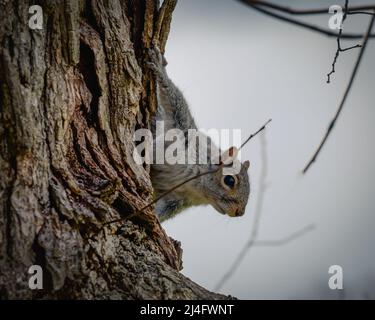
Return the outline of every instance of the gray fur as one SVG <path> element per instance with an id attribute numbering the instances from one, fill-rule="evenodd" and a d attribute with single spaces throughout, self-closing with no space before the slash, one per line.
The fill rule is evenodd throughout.
<path id="1" fill-rule="evenodd" d="M 244 214 L 250 191 L 249 179 L 247 171 L 249 166 L 249 162 L 241 163 L 241 170 L 236 176 L 238 182 L 236 186 L 233 190 L 229 190 L 223 186 L 222 181 L 223 176 L 222 169 L 212 174 L 206 175 L 193 180 L 177 189 L 160 200 L 156 205 L 156 211 L 162 222 L 174 216 L 190 206 L 211 204 L 218 212 L 232 216 L 240 216 Z M 188 105 L 179 89 L 175 86 L 168 76 L 165 67 L 164 58 L 158 49 L 156 48 L 149 51 L 150 60 L 147 64 L 156 76 L 158 93 L 158 109 L 152 126 L 155 136 L 155 123 L 159 120 L 164 120 L 165 124 L 165 130 L 176 128 L 181 129 L 184 133 L 187 140 L 187 129 L 197 129 L 195 122 L 190 112 Z M 174 165 L 164 164 L 153 164 L 151 167 L 151 177 L 154 189 L 157 196 L 169 190 L 175 186 L 198 174 L 217 168 L 218 164 L 214 164 L 213 159 L 210 159 L 210 148 L 218 148 L 208 137 L 208 159 L 207 164 L 178 164 Z M 199 151 L 199 144 L 195 142 L 197 146 L 197 158 Z M 165 148 L 169 145 L 165 144 Z"/>

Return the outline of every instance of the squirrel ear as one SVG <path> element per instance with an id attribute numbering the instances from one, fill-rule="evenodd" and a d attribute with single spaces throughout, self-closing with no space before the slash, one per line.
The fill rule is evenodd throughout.
<path id="1" fill-rule="evenodd" d="M 238 149 L 235 147 L 233 146 L 229 148 L 229 149 L 222 153 L 221 158 L 220 164 L 228 165 L 232 163 L 236 158 L 238 154 Z"/>
<path id="2" fill-rule="evenodd" d="M 244 162 L 243 165 L 245 169 L 245 170 L 249 170 L 248 169 L 250 165 L 250 161 L 248 160 Z"/>

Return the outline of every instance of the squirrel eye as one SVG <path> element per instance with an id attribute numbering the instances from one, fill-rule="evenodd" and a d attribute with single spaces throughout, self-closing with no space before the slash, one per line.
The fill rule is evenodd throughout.
<path id="1" fill-rule="evenodd" d="M 235 177 L 230 175 L 227 175 L 223 177 L 223 182 L 227 187 L 231 188 L 231 189 L 235 187 L 236 183 L 236 179 Z"/>

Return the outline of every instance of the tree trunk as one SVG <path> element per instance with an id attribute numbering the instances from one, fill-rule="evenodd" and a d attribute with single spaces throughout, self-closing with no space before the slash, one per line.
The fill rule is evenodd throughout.
<path id="1" fill-rule="evenodd" d="M 156 107 L 155 83 L 145 66 L 145 51 L 155 42 L 164 51 L 172 15 L 176 0 L 165 0 L 160 8 L 157 0 L 91 0 L 39 1 L 43 11 L 43 30 L 30 29 L 28 23 L 30 18 L 28 1 L 1 0 L 0 5 L 0 240 L 0 299 L 25 298 L 110 299 L 226 298 L 204 289 L 179 273 L 182 263 L 179 243 L 168 237 L 151 208 L 122 222 L 103 227 L 103 223 L 129 215 L 151 201 L 153 191 L 149 175 L 149 168 L 136 165 L 132 156 L 134 145 L 132 139 L 134 131 L 139 128 L 148 128 Z M 29 289 L 29 268 L 33 265 L 41 265 L 43 272 L 43 290 Z"/>

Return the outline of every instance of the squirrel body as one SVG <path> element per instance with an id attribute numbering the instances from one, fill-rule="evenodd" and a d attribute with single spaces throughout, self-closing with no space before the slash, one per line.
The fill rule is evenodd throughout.
<path id="1" fill-rule="evenodd" d="M 250 188 L 248 173 L 249 162 L 239 163 L 240 167 L 237 174 L 231 175 L 226 175 L 224 169 L 219 166 L 217 159 L 212 159 L 211 154 L 222 154 L 219 149 L 210 138 L 198 131 L 196 136 L 189 137 L 189 129 L 198 129 L 191 114 L 189 107 L 182 93 L 174 84 L 168 76 L 165 68 L 166 61 L 158 48 L 149 49 L 149 59 L 148 66 L 156 77 L 157 87 L 158 108 L 152 123 L 154 137 L 156 133 L 156 123 L 163 120 L 165 132 L 171 129 L 179 129 L 183 136 L 175 142 L 165 143 L 164 150 L 172 143 L 180 143 L 184 150 L 185 159 L 201 160 L 202 154 L 206 157 L 205 161 L 197 161 L 191 165 L 187 161 L 183 164 L 151 164 L 151 180 L 157 197 L 174 187 L 193 177 L 208 171 L 219 169 L 215 172 L 193 179 L 160 199 L 156 204 L 156 212 L 162 222 L 176 215 L 189 207 L 200 205 L 211 205 L 219 212 L 233 217 L 243 215 L 249 198 Z M 186 147 L 186 143 L 193 143 L 196 147 L 192 149 Z M 202 146 L 199 138 L 206 139 L 207 143 Z M 153 146 L 157 148 L 156 137 Z M 202 147 L 206 148 L 205 152 L 201 152 Z"/>

